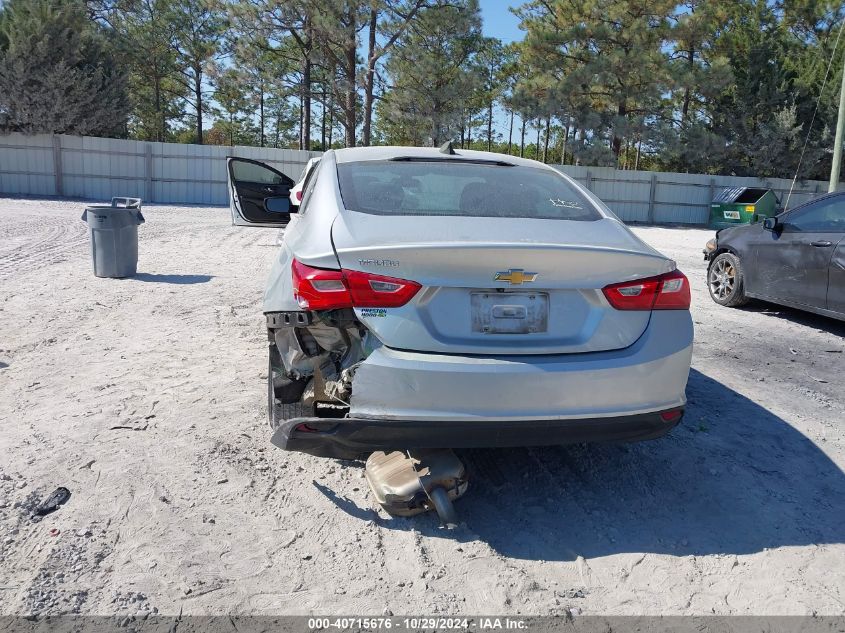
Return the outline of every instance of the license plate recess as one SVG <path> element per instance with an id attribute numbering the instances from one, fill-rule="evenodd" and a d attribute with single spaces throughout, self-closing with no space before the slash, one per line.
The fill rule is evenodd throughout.
<path id="1" fill-rule="evenodd" d="M 544 292 L 497 292 L 472 292 L 471 297 L 472 331 L 485 334 L 526 334 L 546 332 L 548 328 L 549 294 Z"/>

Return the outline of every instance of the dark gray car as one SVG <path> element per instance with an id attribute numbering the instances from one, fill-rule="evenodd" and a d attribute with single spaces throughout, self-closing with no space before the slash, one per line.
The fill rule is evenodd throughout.
<path id="1" fill-rule="evenodd" d="M 845 191 L 818 198 L 763 222 L 721 230 L 707 245 L 705 256 L 710 262 L 707 275 L 709 293 L 715 302 L 730 307 L 742 305 L 751 298 L 764 300 L 845 320 Z"/>

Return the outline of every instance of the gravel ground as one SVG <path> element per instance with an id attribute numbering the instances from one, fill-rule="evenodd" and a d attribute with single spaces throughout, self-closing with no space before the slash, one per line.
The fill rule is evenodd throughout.
<path id="1" fill-rule="evenodd" d="M 275 230 L 231 228 L 226 208 L 149 206 L 141 233 L 140 275 L 130 280 L 93 278 L 79 201 L 0 199 L 0 569 L 0 614 L 204 614 L 409 613 L 516 614 L 841 614 L 845 613 L 844 323 L 759 303 L 742 310 L 721 309 L 707 297 L 700 251 L 710 232 L 698 229 L 636 228 L 638 235 L 675 259 L 692 280 L 696 343 L 685 422 L 667 438 L 639 444 L 462 452 L 471 476 L 470 491 L 456 506 L 465 524 L 453 531 L 442 530 L 433 515 L 394 520 L 373 506 L 360 465 L 285 453 L 270 446 L 265 419 L 266 340 L 259 301 L 275 248 Z M 28 518 L 34 505 L 61 484 L 73 493 L 68 503 L 38 523 Z"/>

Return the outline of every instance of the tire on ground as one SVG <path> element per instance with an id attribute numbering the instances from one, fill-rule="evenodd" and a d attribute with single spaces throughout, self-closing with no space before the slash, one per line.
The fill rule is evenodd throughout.
<path id="1" fill-rule="evenodd" d="M 727 307 L 738 307 L 747 303 L 749 300 L 744 291 L 744 275 L 741 263 L 738 257 L 732 253 L 725 252 L 720 254 L 716 257 L 708 268 L 707 275 L 707 280 L 708 290 L 712 299 L 718 304 Z M 733 269 L 734 281 L 731 291 L 722 297 L 714 293 L 713 286 L 711 282 L 711 274 L 719 265 L 725 265 Z"/>

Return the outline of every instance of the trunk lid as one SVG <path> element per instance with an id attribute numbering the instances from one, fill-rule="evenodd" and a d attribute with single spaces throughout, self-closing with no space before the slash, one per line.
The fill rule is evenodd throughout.
<path id="1" fill-rule="evenodd" d="M 589 221 L 486 217 L 383 216 L 345 210 L 337 217 L 332 228 L 332 238 L 340 267 L 415 281 L 423 286 L 406 306 L 384 309 L 355 309 L 360 319 L 385 345 L 397 349 L 455 354 L 553 354 L 592 352 L 618 349 L 633 345 L 648 325 L 650 311 L 617 311 L 608 304 L 601 290 L 605 285 L 666 273 L 674 268 L 674 263 L 642 242 L 617 220 L 611 218 Z"/>

